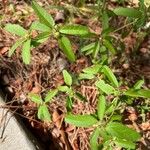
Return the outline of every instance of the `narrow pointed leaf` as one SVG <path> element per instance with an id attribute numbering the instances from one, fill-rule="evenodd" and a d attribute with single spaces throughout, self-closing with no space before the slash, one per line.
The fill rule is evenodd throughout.
<path id="1" fill-rule="evenodd" d="M 100 133 L 100 129 L 98 128 L 96 128 L 93 132 L 90 138 L 90 142 L 91 150 L 99 150 L 98 138 L 99 138 Z"/>
<path id="2" fill-rule="evenodd" d="M 73 35 L 82 36 L 89 35 L 90 31 L 89 31 L 88 27 L 82 25 L 78 25 L 76 24 L 74 25 L 68 25 L 64 26 L 61 28 L 60 28 L 59 32 L 64 34 Z"/>
<path id="3" fill-rule="evenodd" d="M 112 84 L 116 87 L 120 86 L 119 85 L 119 84 L 115 76 L 109 67 L 105 65 L 105 67 L 104 65 L 102 70 L 103 72 L 107 77 Z"/>
<path id="4" fill-rule="evenodd" d="M 58 91 L 56 88 L 55 90 L 51 90 L 47 93 L 45 98 L 44 101 L 46 102 L 50 102 L 54 96 L 57 96 L 55 95 L 59 92 Z"/>
<path id="5" fill-rule="evenodd" d="M 105 113 L 106 107 L 106 100 L 104 96 L 102 95 L 101 95 L 98 100 L 97 111 L 99 120 L 102 121 Z"/>
<path id="6" fill-rule="evenodd" d="M 142 13 L 136 9 L 132 8 L 127 8 L 119 7 L 115 9 L 114 8 L 114 13 L 119 16 L 129 17 L 136 18 L 140 18 L 142 15 Z"/>
<path id="7" fill-rule="evenodd" d="M 27 30 L 26 30 L 22 27 L 20 25 L 14 24 L 6 24 L 5 28 L 4 29 L 9 32 L 16 35 L 21 36 L 25 36 L 27 34 Z"/>
<path id="8" fill-rule="evenodd" d="M 46 105 L 41 105 L 38 110 L 38 115 L 37 113 L 38 119 L 39 119 L 43 121 L 51 121 L 51 116 L 48 109 Z"/>
<path id="9" fill-rule="evenodd" d="M 43 101 L 39 95 L 32 93 L 31 92 L 28 96 L 31 100 L 32 101 L 38 104 L 42 104 L 43 102 Z"/>
<path id="10" fill-rule="evenodd" d="M 94 117 L 91 115 L 78 115 L 68 114 L 67 116 L 66 114 L 65 121 L 66 122 L 70 124 L 74 125 L 78 127 L 88 127 L 92 126 L 98 122 L 98 120 Z"/>
<path id="11" fill-rule="evenodd" d="M 68 70 L 63 70 L 63 76 L 65 83 L 69 86 L 73 85 L 72 84 L 72 79 L 71 75 L 66 71 Z"/>
<path id="12" fill-rule="evenodd" d="M 73 51 L 72 48 L 70 41 L 67 37 L 63 36 L 59 41 L 59 45 L 62 50 L 70 62 L 74 62 L 75 60 L 76 59 Z"/>
<path id="13" fill-rule="evenodd" d="M 53 28 L 53 27 L 55 24 L 53 19 L 51 15 L 44 9 L 38 4 L 34 1 L 32 2 L 32 6 L 35 12 L 39 18 L 41 23 L 42 23 L 51 28 Z"/>
<path id="14" fill-rule="evenodd" d="M 93 57 L 96 58 L 100 49 L 100 45 L 99 41 L 97 42 L 96 42 L 93 52 Z"/>
<path id="15" fill-rule="evenodd" d="M 25 42 L 24 42 L 22 50 L 22 58 L 24 63 L 26 64 L 30 64 L 31 54 L 30 53 L 31 39 L 29 39 Z"/>

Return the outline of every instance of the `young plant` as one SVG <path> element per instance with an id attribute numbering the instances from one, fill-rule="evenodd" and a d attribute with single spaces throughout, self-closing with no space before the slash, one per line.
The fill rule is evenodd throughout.
<path id="1" fill-rule="evenodd" d="M 66 36 L 71 35 L 76 36 L 80 36 L 80 38 L 88 36 L 91 34 L 90 30 L 85 26 L 74 24 L 65 25 L 61 26 L 56 25 L 54 20 L 50 14 L 46 12 L 46 10 L 42 8 L 39 4 L 34 1 L 32 2 L 32 6 L 36 14 L 39 18 L 39 21 L 37 21 L 33 22 L 29 30 L 24 29 L 24 28 L 19 25 L 13 24 L 7 24 L 5 28 L 3 28 L 7 31 L 20 37 L 20 38 L 11 48 L 8 55 L 9 57 L 12 56 L 12 55 L 18 47 L 22 47 L 22 57 L 23 61 L 25 64 L 29 64 L 30 62 L 30 48 L 37 46 L 45 41 L 51 36 L 57 39 L 60 48 L 66 56 L 70 62 L 74 62 L 76 59 L 75 55 L 72 49 L 71 43 L 68 37 Z M 33 39 L 32 34 L 33 30 L 35 30 L 39 32 L 39 34 L 35 37 Z"/>
<path id="2" fill-rule="evenodd" d="M 55 95 L 57 94 L 58 90 L 54 89 L 56 90 L 50 90 L 46 95 L 44 99 L 44 101 L 39 95 L 31 93 L 28 95 L 29 99 L 32 99 L 30 100 L 37 104 L 38 108 L 37 116 L 38 118 L 39 119 L 43 121 L 51 121 L 51 116 L 49 112 L 47 103 L 50 103 Z"/>
<path id="3" fill-rule="evenodd" d="M 103 80 L 101 76 L 95 83 L 96 87 L 98 88 L 100 93 L 99 94 L 97 101 L 98 101 L 97 106 L 97 110 L 96 114 L 75 115 L 70 112 L 67 115 L 66 113 L 65 122 L 74 125 L 78 127 L 94 127 L 95 129 L 92 134 L 90 138 L 90 142 L 91 148 L 92 150 L 107 149 L 114 149 L 118 147 L 123 148 L 131 149 L 135 149 L 136 145 L 136 143 L 140 138 L 140 134 L 138 133 L 134 130 L 130 128 L 129 128 L 121 123 L 121 115 L 117 112 L 119 111 L 122 104 L 122 98 L 121 100 L 122 95 L 127 96 L 127 99 L 133 97 L 139 97 L 150 98 L 150 90 L 142 89 L 141 89 L 143 82 L 143 80 L 138 81 L 131 89 L 124 91 L 119 88 L 120 84 L 114 74 L 108 66 L 104 65 L 93 65 L 93 66 L 83 69 L 84 78 L 83 78 L 79 80 L 86 79 L 90 79 L 85 75 L 88 74 L 92 74 L 95 79 L 99 73 L 103 74 Z M 113 99 L 111 103 L 106 100 L 107 96 L 109 96 L 112 95 Z M 103 142 L 101 143 L 98 142 L 99 137 L 101 137 Z"/>

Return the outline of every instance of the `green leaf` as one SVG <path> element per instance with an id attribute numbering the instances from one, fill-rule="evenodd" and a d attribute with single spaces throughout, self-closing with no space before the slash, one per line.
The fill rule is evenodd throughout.
<path id="1" fill-rule="evenodd" d="M 97 111 L 99 120 L 102 121 L 105 113 L 106 107 L 106 101 L 105 96 L 101 95 L 98 100 Z"/>
<path id="2" fill-rule="evenodd" d="M 140 89 L 144 83 L 144 80 L 140 80 L 138 81 L 137 81 L 133 88 L 136 89 Z"/>
<path id="3" fill-rule="evenodd" d="M 110 94 L 115 93 L 115 89 L 111 86 L 110 85 L 105 83 L 103 80 L 100 80 L 96 82 L 95 85 L 102 91 L 107 94 Z"/>
<path id="4" fill-rule="evenodd" d="M 96 43 L 94 47 L 93 54 L 93 58 L 96 58 L 98 54 L 98 53 L 100 50 L 100 45 L 99 41 L 97 42 Z"/>
<path id="5" fill-rule="evenodd" d="M 104 11 L 102 15 L 102 25 L 103 31 L 109 28 L 109 19 L 108 15 L 106 11 Z"/>
<path id="6" fill-rule="evenodd" d="M 73 85 L 72 84 L 72 79 L 71 75 L 66 71 L 68 70 L 63 70 L 63 74 L 64 82 L 69 86 Z"/>
<path id="7" fill-rule="evenodd" d="M 51 121 L 51 116 L 48 109 L 46 105 L 41 105 L 38 109 L 38 115 L 37 113 L 38 119 L 39 119 L 43 121 Z"/>
<path id="8" fill-rule="evenodd" d="M 93 75 L 97 74 L 100 70 L 102 66 L 103 65 L 98 64 L 97 65 L 93 65 L 82 70 L 84 73 L 89 74 L 93 74 Z"/>
<path id="9" fill-rule="evenodd" d="M 32 23 L 31 28 L 32 30 L 36 30 L 44 32 L 50 32 L 51 30 L 49 27 L 44 24 L 43 24 L 38 21 L 36 21 Z"/>
<path id="10" fill-rule="evenodd" d="M 27 30 L 26 30 L 22 27 L 20 25 L 14 24 L 6 24 L 5 28 L 4 29 L 9 32 L 16 35 L 21 36 L 25 36 L 27 34 Z"/>
<path id="11" fill-rule="evenodd" d="M 58 93 L 58 90 L 56 89 L 54 90 L 50 90 L 46 95 L 45 100 L 44 98 L 45 103 L 48 102 L 50 102 L 54 96 Z"/>
<path id="12" fill-rule="evenodd" d="M 141 12 L 133 8 L 129 8 L 117 7 L 119 8 L 115 8 L 113 12 L 117 15 L 120 16 L 128 17 L 135 18 L 140 18 L 142 14 Z"/>
<path id="13" fill-rule="evenodd" d="M 88 79 L 89 80 L 94 78 L 95 76 L 92 74 L 84 73 L 80 73 L 78 78 L 79 80 Z"/>
<path id="14" fill-rule="evenodd" d="M 102 70 L 105 75 L 106 75 L 109 80 L 115 87 L 119 87 L 119 84 L 115 76 L 111 70 L 108 66 L 104 65 Z"/>
<path id="15" fill-rule="evenodd" d="M 94 117 L 91 115 L 78 115 L 68 114 L 67 116 L 66 114 L 65 121 L 66 122 L 70 124 L 74 125 L 78 127 L 88 127 L 92 126 L 98 122 L 98 120 Z"/>
<path id="16" fill-rule="evenodd" d="M 80 36 L 84 36 L 89 35 L 90 31 L 89 31 L 88 27 L 81 25 L 73 24 L 75 25 L 68 25 L 64 26 L 61 28 L 60 28 L 59 32 L 63 34 L 74 35 Z"/>
<path id="17" fill-rule="evenodd" d="M 30 60 L 31 56 L 30 52 L 31 40 L 32 39 L 28 39 L 27 41 L 23 43 L 22 54 L 22 58 L 24 63 L 26 64 L 30 64 Z"/>
<path id="18" fill-rule="evenodd" d="M 21 38 L 9 49 L 8 56 L 11 57 L 12 55 L 19 46 L 21 46 L 26 39 L 25 38 Z"/>
<path id="19" fill-rule="evenodd" d="M 43 102 L 43 101 L 39 95 L 33 93 L 29 93 L 28 96 L 32 101 L 38 104 L 42 104 Z"/>
<path id="20" fill-rule="evenodd" d="M 66 106 L 67 112 L 70 112 L 72 109 L 73 104 L 73 100 L 72 97 L 68 96 L 66 102 Z"/>
<path id="21" fill-rule="evenodd" d="M 90 138 L 90 142 L 91 150 L 99 150 L 98 138 L 99 138 L 100 133 L 100 129 L 98 128 L 96 128 L 93 132 Z"/>
<path id="22" fill-rule="evenodd" d="M 59 41 L 59 45 L 62 50 L 70 62 L 74 62 L 75 60 L 76 59 L 73 51 L 72 48 L 70 41 L 67 37 L 63 36 Z"/>
<path id="23" fill-rule="evenodd" d="M 127 90 L 124 94 L 125 95 L 133 97 L 137 97 L 150 98 L 150 90 L 140 89 L 131 89 Z"/>
<path id="24" fill-rule="evenodd" d="M 126 126 L 120 123 L 114 122 L 109 123 L 106 127 L 106 131 L 111 135 L 114 137 L 115 137 L 119 139 L 123 139 L 128 141 L 132 141 L 132 142 L 136 141 L 140 139 L 140 134 L 134 130 L 130 128 L 129 128 Z"/>
<path id="25" fill-rule="evenodd" d="M 136 144 L 130 141 L 125 140 L 121 139 L 116 139 L 115 142 L 116 145 L 123 148 L 126 148 L 129 149 L 127 148 L 131 149 L 135 149 Z"/>
<path id="26" fill-rule="evenodd" d="M 66 92 L 70 91 L 70 88 L 67 86 L 60 86 L 59 85 L 58 90 L 62 92 Z"/>
<path id="27" fill-rule="evenodd" d="M 32 2 L 32 6 L 35 12 L 39 18 L 41 23 L 42 23 L 51 28 L 53 28 L 55 24 L 53 19 L 51 15 L 48 13 L 47 13 L 45 9 L 44 9 L 38 4 L 34 1 Z"/>
<path id="28" fill-rule="evenodd" d="M 91 50 L 93 50 L 95 46 L 96 43 L 94 42 L 95 43 L 91 43 L 87 45 L 82 48 L 81 47 L 81 52 L 85 52 Z"/>
<path id="29" fill-rule="evenodd" d="M 106 48 L 111 51 L 112 54 L 116 54 L 116 51 L 111 42 L 105 39 L 104 41 L 103 39 L 103 43 Z"/>

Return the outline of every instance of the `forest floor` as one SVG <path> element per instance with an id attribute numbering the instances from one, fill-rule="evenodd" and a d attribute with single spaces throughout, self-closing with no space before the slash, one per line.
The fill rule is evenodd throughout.
<path id="1" fill-rule="evenodd" d="M 32 59 L 30 65 L 24 65 L 20 56 L 20 49 L 17 49 L 16 53 L 12 57 L 8 58 L 8 51 L 9 49 L 17 38 L 2 29 L 8 23 L 20 24 L 26 29 L 30 28 L 31 23 L 37 19 L 29 2 L 24 1 L 10 0 L 5 7 L 5 8 L 0 0 L 0 77 L 1 87 L 4 93 L 6 93 L 5 97 L 7 100 L 6 105 L 2 108 L 9 108 L 17 115 L 21 116 L 26 124 L 39 140 L 42 144 L 44 149 L 57 149 L 90 150 L 89 138 L 94 128 L 80 128 L 69 125 L 63 121 L 64 115 L 66 112 L 66 94 L 60 94 L 53 99 L 49 106 L 49 109 L 52 115 L 53 123 L 44 123 L 37 119 L 36 115 L 37 113 L 37 108 L 35 104 L 27 98 L 28 93 L 42 94 L 46 91 L 57 87 L 64 84 L 62 70 L 66 69 L 74 76 L 82 72 L 83 69 L 91 65 L 92 63 L 88 56 L 79 53 L 80 44 L 74 39 L 73 48 L 77 55 L 77 59 L 75 63 L 69 63 L 64 55 L 59 49 L 57 41 L 53 39 L 50 39 L 38 47 L 32 50 Z M 150 37 L 146 36 L 140 41 L 140 45 L 138 49 L 134 51 L 135 46 L 139 40 L 139 33 L 133 31 L 123 39 L 125 49 L 111 58 L 110 66 L 119 81 L 120 80 L 127 85 L 121 88 L 127 88 L 132 86 L 139 80 L 143 78 L 145 82 L 142 88 L 150 88 Z M 138 150 L 150 149 L 150 101 L 148 100 L 144 101 L 141 97 L 132 102 L 132 104 L 126 104 L 121 112 L 123 117 L 122 122 L 141 133 L 142 137 L 138 145 Z M 89 101 L 85 102 L 75 99 L 72 111 L 75 114 L 86 114 L 95 113 L 97 101 L 96 98 L 97 94 L 97 90 L 92 80 L 84 80 L 74 86 L 74 89 L 86 97 L 86 99 Z M 76 24 L 88 25 L 91 30 L 95 32 L 101 32 L 101 26 L 97 20 L 94 20 L 89 14 L 89 17 L 80 16 L 77 13 L 72 20 Z M 57 9 L 50 9 L 47 5 L 54 5 L 54 2 L 50 0 L 43 0 L 39 3 L 44 7 L 56 18 L 59 12 Z M 116 18 L 111 21 L 112 25 L 119 28 L 122 24 L 121 19 Z M 116 4 L 115 2 L 110 2 L 113 8 Z M 59 4 L 66 5 L 63 1 Z M 116 33 L 114 36 L 118 36 Z"/>

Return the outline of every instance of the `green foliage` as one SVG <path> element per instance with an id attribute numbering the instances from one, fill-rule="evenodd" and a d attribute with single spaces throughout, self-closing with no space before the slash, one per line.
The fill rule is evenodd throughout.
<path id="1" fill-rule="evenodd" d="M 70 124 L 74 125 L 78 127 L 89 127 L 95 125 L 98 121 L 96 118 L 91 115 L 79 115 L 67 114 L 65 118 L 65 122 L 66 122 Z"/>
<path id="2" fill-rule="evenodd" d="M 23 62 L 26 64 L 30 64 L 30 49 L 31 39 L 29 39 L 25 42 L 24 42 L 22 50 L 22 54 Z"/>
<path id="3" fill-rule="evenodd" d="M 46 104 L 47 102 L 51 102 L 52 99 L 55 95 L 56 97 L 56 95 L 58 91 L 57 89 L 53 89 L 55 90 L 50 90 L 46 95 L 43 102 L 42 98 L 38 95 L 33 93 L 29 93 L 28 96 L 29 99 L 38 105 L 38 110 L 37 115 L 38 119 L 42 120 L 43 121 L 51 121 L 51 116 L 49 112 L 48 107 Z"/>
<path id="4" fill-rule="evenodd" d="M 115 8 L 114 11 L 115 14 L 119 16 L 122 16 L 136 18 L 140 18 L 142 14 L 141 12 L 136 9 L 132 8 L 128 8 L 118 7 L 120 8 Z"/>
<path id="5" fill-rule="evenodd" d="M 38 4 L 34 1 L 32 2 L 32 6 L 35 12 L 39 18 L 40 22 L 44 24 L 50 28 L 53 28 L 55 24 L 55 23 L 52 17 L 49 13 L 47 13 L 45 9 L 44 9 Z"/>
<path id="6" fill-rule="evenodd" d="M 114 137 L 118 138 L 119 139 L 123 139 L 129 141 L 134 142 L 140 139 L 140 134 L 138 133 L 134 130 L 130 128 L 129 128 L 126 126 L 120 123 L 116 122 L 113 122 L 109 123 L 106 127 L 106 131 L 111 135 Z"/>
<path id="7" fill-rule="evenodd" d="M 85 26 L 79 25 L 74 25 L 76 24 L 72 25 L 68 25 L 64 26 L 61 28 L 60 28 L 59 32 L 63 34 L 74 35 L 81 36 L 85 36 L 90 34 L 90 33 L 89 29 Z"/>
<path id="8" fill-rule="evenodd" d="M 74 54 L 72 48 L 70 41 L 67 37 L 63 36 L 64 37 L 60 38 L 59 43 L 59 45 L 62 50 L 67 57 L 70 62 L 74 62 L 75 60 L 76 59 Z"/>
<path id="9" fill-rule="evenodd" d="M 27 34 L 27 30 L 24 29 L 24 28 L 17 24 L 7 24 L 4 29 L 9 32 L 16 35 L 21 36 L 25 36 Z"/>
<path id="10" fill-rule="evenodd" d="M 63 70 L 63 74 L 64 80 L 66 84 L 66 85 L 71 86 L 72 84 L 72 79 L 71 75 L 66 71 L 68 70 Z"/>
<path id="11" fill-rule="evenodd" d="M 103 120 L 106 108 L 106 101 L 105 96 L 101 95 L 98 100 L 97 111 L 99 120 L 102 121 Z"/>

